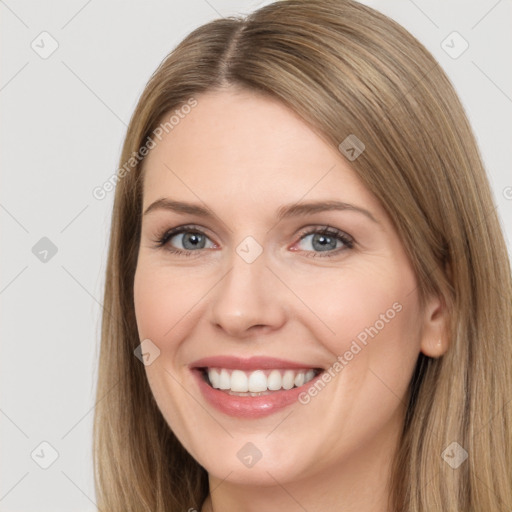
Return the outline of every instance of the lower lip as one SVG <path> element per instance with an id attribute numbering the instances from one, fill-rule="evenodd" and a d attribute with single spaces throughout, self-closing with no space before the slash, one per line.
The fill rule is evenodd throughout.
<path id="1" fill-rule="evenodd" d="M 204 379 L 202 371 L 194 368 L 192 372 L 197 380 L 200 390 L 207 401 L 223 413 L 234 417 L 251 419 L 258 418 L 270 415 L 298 401 L 298 396 L 313 384 L 322 374 L 317 375 L 313 379 L 302 386 L 286 390 L 275 391 L 270 394 L 255 397 L 231 395 L 223 391 L 211 387 Z"/>

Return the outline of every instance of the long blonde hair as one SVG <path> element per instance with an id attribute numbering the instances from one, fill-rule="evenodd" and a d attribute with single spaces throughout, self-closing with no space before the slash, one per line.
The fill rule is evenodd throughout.
<path id="1" fill-rule="evenodd" d="M 204 92 L 234 85 L 277 98 L 297 113 L 334 148 L 352 133 L 366 145 L 365 151 L 350 164 L 363 182 L 383 204 L 393 221 L 416 272 L 420 299 L 434 292 L 442 296 L 450 313 L 449 350 L 437 360 L 420 354 L 407 398 L 408 408 L 400 445 L 392 470 L 390 508 L 394 511 L 489 511 L 512 510 L 512 408 L 508 402 L 512 395 L 512 288 L 509 260 L 485 171 L 467 117 L 449 80 L 429 52 L 401 26 L 376 11 L 351 0 L 284 0 L 259 9 L 245 18 L 219 19 L 201 26 L 184 39 L 160 65 L 147 84 L 129 124 L 120 161 L 123 166 L 146 142 L 165 115 Z M 107 268 L 94 431 L 95 484 L 99 508 L 106 512 L 166 512 L 199 509 L 208 492 L 207 474 L 174 437 L 152 397 L 142 364 L 133 354 L 139 343 L 133 303 L 133 286 L 141 226 L 143 158 L 127 172 L 120 173 L 115 194 Z M 441 454 L 455 441 L 469 456 L 457 469 L 446 463 Z"/>

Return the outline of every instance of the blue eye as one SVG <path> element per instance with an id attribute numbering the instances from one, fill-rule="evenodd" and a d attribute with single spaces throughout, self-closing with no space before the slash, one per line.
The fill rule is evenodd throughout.
<path id="1" fill-rule="evenodd" d="M 307 254 L 305 255 L 312 257 L 328 257 L 336 255 L 345 250 L 352 249 L 354 245 L 354 241 L 351 237 L 337 229 L 326 226 L 327 227 L 313 229 L 307 232 L 300 238 L 298 244 L 311 237 L 309 243 L 313 250 L 303 249 Z"/>
<path id="2" fill-rule="evenodd" d="M 171 253 L 180 255 L 191 256 L 193 252 L 200 252 L 201 249 L 216 248 L 215 244 L 200 229 L 193 226 L 182 226 L 170 230 L 157 237 L 155 241 L 157 249 L 165 247 Z M 310 230 L 303 234 L 297 244 L 300 244 L 310 237 L 312 237 L 309 243 L 312 249 L 307 249 L 301 248 L 300 251 L 305 253 L 308 257 L 328 257 L 336 255 L 345 250 L 354 248 L 354 240 L 350 236 L 335 228 L 324 226 Z M 176 247 L 176 244 L 181 244 L 182 247 Z"/>
<path id="3" fill-rule="evenodd" d="M 176 228 L 166 232 L 158 238 L 156 242 L 158 247 L 163 247 L 167 245 L 171 245 L 171 241 L 175 239 L 181 244 L 183 248 L 178 248 L 174 247 L 167 249 L 171 252 L 180 254 L 193 252 L 197 249 L 211 248 L 213 245 L 206 247 L 208 238 L 205 234 L 198 230 L 194 229 L 190 226 L 185 226 Z"/>

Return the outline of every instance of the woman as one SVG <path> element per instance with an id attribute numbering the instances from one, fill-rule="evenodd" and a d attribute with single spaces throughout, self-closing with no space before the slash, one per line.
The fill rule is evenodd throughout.
<path id="1" fill-rule="evenodd" d="M 111 230 L 94 435 L 97 496 L 101 511 L 255 510 L 466 511 L 510 510 L 512 506 L 511 398 L 512 291 L 508 258 L 487 179 L 471 129 L 453 88 L 435 60 L 409 33 L 382 14 L 350 0 L 289 0 L 266 6 L 244 19 L 220 19 L 196 29 L 163 62 L 149 81 L 130 122 L 121 158 Z"/>

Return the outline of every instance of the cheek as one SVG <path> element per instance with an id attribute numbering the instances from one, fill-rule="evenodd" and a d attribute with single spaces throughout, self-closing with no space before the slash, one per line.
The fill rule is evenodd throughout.
<path id="1" fill-rule="evenodd" d="M 140 339 L 148 338 L 157 340 L 162 340 L 170 336 L 174 328 L 184 320 L 187 314 L 200 299 L 202 295 L 201 290 L 194 287 L 184 273 L 174 273 L 170 275 L 160 268 L 153 268 L 148 265 L 141 264 L 137 269 L 134 281 L 134 306 Z"/>
<path id="2" fill-rule="evenodd" d="M 365 436 L 372 436 L 382 428 L 402 405 L 419 352 L 420 340 L 420 316 L 417 296 L 414 275 L 408 268 L 390 265 L 383 269 L 368 266 L 364 271 L 353 268 L 335 278 L 316 280 L 317 286 L 302 289 L 304 300 L 322 321 L 314 321 L 316 338 L 332 355 L 331 373 L 334 385 L 328 384 L 330 391 L 320 393 L 312 401 L 332 425 L 338 425 L 340 417 L 345 417 L 344 435 L 354 443 L 369 442 Z M 335 439 L 332 445 L 341 446 L 345 441 Z M 351 411 L 350 417 L 346 416 L 346 411 Z"/>
<path id="3" fill-rule="evenodd" d="M 315 282 L 315 286 L 302 287 L 300 291 L 306 303 L 320 321 L 315 321 L 316 336 L 334 356 L 347 356 L 343 358 L 352 366 L 361 370 L 365 367 L 383 368 L 386 374 L 396 375 L 401 363 L 408 365 L 413 364 L 420 350 L 420 316 L 415 277 L 411 269 L 404 265 L 389 265 L 381 269 L 376 266 L 359 269 L 352 268 L 336 275 L 319 275 Z"/>
<path id="4" fill-rule="evenodd" d="M 152 267 L 143 260 L 137 268 L 134 280 L 134 303 L 137 326 L 140 340 L 149 339 L 160 349 L 159 355 L 152 364 L 145 366 L 146 376 L 153 395 L 163 416 L 178 437 L 185 442 L 189 439 L 189 432 L 185 426 L 188 422 L 185 415 L 188 398 L 181 384 L 179 342 L 172 341 L 182 336 L 181 330 L 189 328 L 187 314 L 191 309 L 192 297 L 190 285 L 184 277 L 179 277 L 176 272 L 171 275 L 160 268 Z"/>

